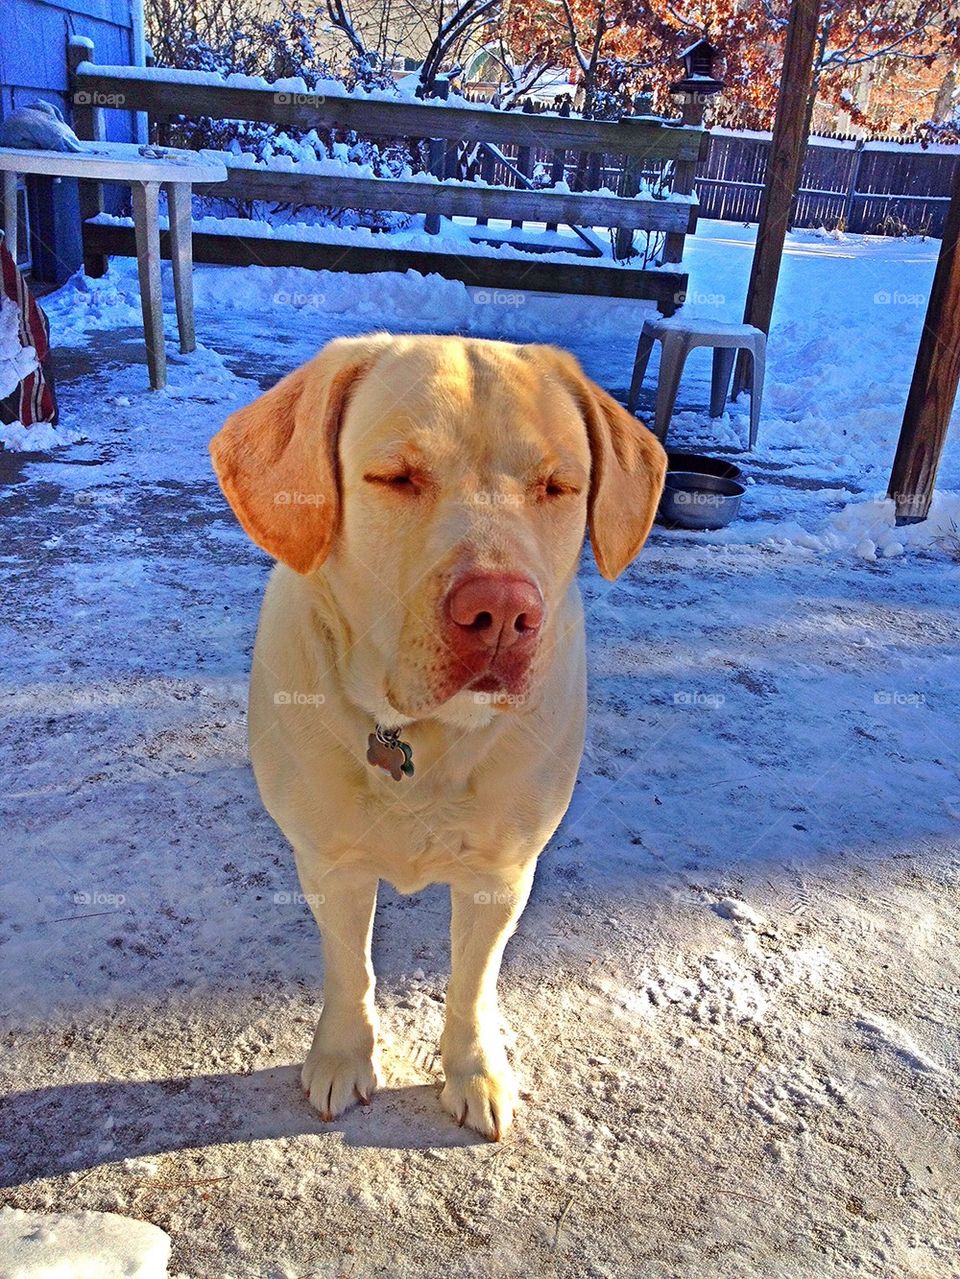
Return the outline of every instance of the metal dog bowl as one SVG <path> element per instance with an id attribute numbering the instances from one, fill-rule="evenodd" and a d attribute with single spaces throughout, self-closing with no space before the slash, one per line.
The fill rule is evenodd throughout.
<path id="1" fill-rule="evenodd" d="M 688 472 L 712 475 L 733 480 L 741 480 L 742 470 L 734 462 L 695 453 L 668 450 L 668 472 Z"/>
<path id="2" fill-rule="evenodd" d="M 702 530 L 718 529 L 730 523 L 738 513 L 745 487 L 735 479 L 699 472 L 668 471 L 658 513 L 659 520 L 668 527 Z"/>

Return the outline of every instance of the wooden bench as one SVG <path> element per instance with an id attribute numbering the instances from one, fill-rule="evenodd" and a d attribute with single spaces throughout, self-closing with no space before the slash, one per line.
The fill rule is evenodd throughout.
<path id="1" fill-rule="evenodd" d="M 104 108 L 146 112 L 153 124 L 163 126 L 180 116 L 257 121 L 288 129 L 353 131 L 369 140 L 430 140 L 431 169 L 437 181 L 394 180 L 341 173 L 312 174 L 305 169 L 229 167 L 226 181 L 208 192 L 225 198 L 425 214 L 427 232 L 439 230 L 441 218 L 476 219 L 475 238 L 497 243 L 490 221 L 554 228 L 560 223 L 583 229 L 582 261 L 552 261 L 548 244 L 511 240 L 525 255 L 483 256 L 447 247 L 440 233 L 435 250 L 394 246 L 385 232 L 382 245 L 337 243 L 284 236 L 278 227 L 269 237 L 205 230 L 194 235 L 196 260 L 234 264 L 292 265 L 357 272 L 418 270 L 490 289 L 523 289 L 652 300 L 663 314 L 671 314 L 685 297 L 687 278 L 679 264 L 684 236 L 696 228 L 696 201 L 689 176 L 707 140 L 702 128 L 648 117 L 598 122 L 557 115 L 502 112 L 486 107 L 386 100 L 345 92 L 335 85 L 324 96 L 222 81 L 212 83 L 190 73 L 95 65 L 88 46 L 71 57 L 75 126 L 81 136 L 99 136 Z M 87 221 L 83 231 L 88 270 L 98 256 L 131 253 L 134 241 L 128 226 Z M 638 265 L 603 254 L 590 228 L 610 228 L 620 256 L 628 259 L 636 232 L 662 237 L 667 245 L 658 263 Z M 604 171 L 617 170 L 619 191 L 537 189 L 532 178 L 537 164 L 550 171 L 555 185 L 569 172 L 592 175 L 597 186 Z M 494 184 L 450 182 L 463 146 L 488 148 L 486 168 L 502 179 Z M 658 196 L 642 184 L 646 173 L 664 177 L 665 164 L 684 179 Z M 161 252 L 170 251 L 166 237 L 161 236 Z"/>

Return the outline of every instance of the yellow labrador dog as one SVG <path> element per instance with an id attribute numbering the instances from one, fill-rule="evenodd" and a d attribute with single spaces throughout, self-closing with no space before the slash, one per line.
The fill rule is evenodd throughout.
<path id="1" fill-rule="evenodd" d="M 263 601 L 251 676 L 249 718 L 250 753 L 263 801 L 293 847 L 301 884 L 323 936 L 325 1002 L 301 1078 L 311 1102 L 326 1120 L 373 1093 L 378 1081 L 377 1027 L 370 945 L 378 882 L 382 877 L 406 894 L 438 881 L 451 885 L 452 962 L 441 1047 L 445 1109 L 483 1134 L 497 1140 L 512 1122 L 517 1091 L 502 1043 L 496 986 L 502 955 L 528 897 L 536 861 L 567 809 L 581 755 L 586 717 L 583 613 L 575 578 L 586 525 L 601 573 L 613 580 L 635 556 L 651 530 L 667 461 L 657 440 L 559 349 L 462 338 L 376 335 L 335 341 L 248 407 L 232 415 L 210 445 L 223 493 L 250 537 L 278 560 Z"/>

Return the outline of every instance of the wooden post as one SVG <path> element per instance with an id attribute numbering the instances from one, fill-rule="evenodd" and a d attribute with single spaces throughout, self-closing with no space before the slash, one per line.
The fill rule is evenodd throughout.
<path id="1" fill-rule="evenodd" d="M 93 60 L 94 52 L 91 41 L 68 39 L 67 56 L 74 131 L 81 140 L 102 141 L 106 135 L 102 109 L 93 102 L 89 93 L 77 88 L 76 71 L 81 62 Z M 78 184 L 78 195 L 81 224 L 103 212 L 104 204 L 102 183 L 80 180 Z M 107 270 L 107 258 L 101 254 L 89 254 L 84 251 L 84 272 L 88 277 L 99 278 L 105 275 Z"/>
<path id="2" fill-rule="evenodd" d="M 624 197 L 635 197 L 639 191 L 643 166 L 642 158 L 634 154 L 624 156 L 623 182 L 620 194 Z M 630 228 L 615 228 L 614 241 L 614 256 L 617 261 L 624 261 L 633 256 L 634 233 Z"/>
<path id="3" fill-rule="evenodd" d="M 518 170 L 523 176 L 528 178 L 532 176 L 533 169 L 532 150 L 530 146 L 522 145 L 517 148 L 517 153 L 515 163 Z M 513 219 L 510 225 L 514 228 L 523 228 L 523 220 Z"/>
<path id="4" fill-rule="evenodd" d="M 431 138 L 428 142 L 429 160 L 429 168 L 432 175 L 442 181 L 447 177 L 447 146 L 444 139 Z M 423 97 L 443 101 L 449 98 L 449 80 L 443 77 L 433 79 Z M 433 235 L 438 234 L 440 229 L 440 216 L 433 214 L 427 214 L 424 226 L 425 233 Z"/>
<path id="5" fill-rule="evenodd" d="M 759 223 L 743 321 L 769 333 L 783 249 L 805 150 L 807 106 L 812 84 L 814 56 L 818 32 L 819 0 L 792 0 L 778 100 L 759 215 Z M 732 393 L 735 399 L 748 382 L 749 354 L 741 352 L 737 363 Z"/>
<path id="6" fill-rule="evenodd" d="M 860 176 L 864 146 L 864 139 L 857 139 L 853 158 L 847 183 L 842 214 L 842 230 L 849 232 L 851 228 L 853 206 L 857 193 L 858 181 Z"/>
<path id="7" fill-rule="evenodd" d="M 460 145 L 458 141 L 452 139 L 448 139 L 445 144 L 444 179 L 456 179 L 459 175 L 459 151 Z"/>
<path id="8" fill-rule="evenodd" d="M 935 480 L 952 410 L 960 383 L 960 169 L 957 165 L 942 241 L 887 494 L 896 502 L 896 523 L 900 525 L 921 522 L 927 518 L 933 494 Z"/>
<path id="9" fill-rule="evenodd" d="M 566 153 L 564 149 L 557 148 L 553 150 L 551 170 L 551 185 L 555 186 L 563 181 L 565 173 Z M 569 118 L 570 114 L 570 105 L 567 99 L 561 103 L 558 114 L 562 117 Z M 549 223 L 545 230 L 554 232 L 558 230 L 558 223 Z"/>
<path id="10" fill-rule="evenodd" d="M 480 176 L 484 183 L 491 186 L 496 180 L 495 161 L 485 144 L 481 143 Z M 487 217 L 481 217 L 476 220 L 476 226 L 485 226 L 489 223 Z"/>
<path id="11" fill-rule="evenodd" d="M 566 152 L 564 149 L 554 149 L 552 156 L 551 171 L 551 185 L 555 186 L 564 180 Z M 558 230 L 558 223 L 550 223 L 545 227 L 548 232 Z"/>
<path id="12" fill-rule="evenodd" d="M 533 147 L 526 145 L 522 145 L 517 148 L 516 167 L 526 178 L 532 178 L 534 167 Z M 523 114 L 533 114 L 532 104 L 528 98 L 521 108 Z M 510 222 L 512 228 L 523 228 L 523 221 L 514 219 Z"/>
<path id="13" fill-rule="evenodd" d="M 428 140 L 429 162 L 429 168 L 432 175 L 442 181 L 445 177 L 446 171 L 446 146 L 444 140 L 432 138 Z M 435 235 L 439 233 L 440 227 L 440 215 L 428 213 L 425 218 L 424 229 L 427 234 Z"/>
<path id="14" fill-rule="evenodd" d="M 698 160 L 676 160 L 674 166 L 674 174 L 672 190 L 677 193 L 688 195 L 693 194 Z M 689 92 L 684 95 L 681 111 L 682 124 L 687 125 L 703 126 L 705 103 L 703 96 L 695 92 Z M 666 234 L 662 261 L 669 263 L 678 263 L 682 261 L 685 242 L 685 234 L 677 232 Z"/>

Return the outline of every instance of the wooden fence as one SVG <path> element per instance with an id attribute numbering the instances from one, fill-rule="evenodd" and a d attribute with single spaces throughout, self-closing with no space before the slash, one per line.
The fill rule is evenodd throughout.
<path id="1" fill-rule="evenodd" d="M 425 213 L 425 230 L 436 235 L 442 216 L 474 219 L 471 237 L 488 246 L 508 241 L 526 251 L 522 258 L 451 250 L 439 235 L 436 252 L 396 246 L 352 245 L 299 238 L 285 240 L 279 228 L 269 237 L 205 233 L 195 235 L 195 257 L 215 262 L 300 265 L 360 272 L 414 268 L 489 288 L 542 290 L 650 299 L 667 315 L 684 300 L 687 276 L 662 264 L 680 262 L 684 236 L 695 229 L 697 209 L 692 196 L 693 169 L 705 152 L 706 135 L 701 128 L 648 117 L 595 122 L 570 116 L 497 111 L 488 107 L 385 100 L 337 91 L 325 96 L 215 82 L 186 73 L 95 65 L 89 56 L 71 68 L 75 122 L 81 138 L 101 137 L 104 109 L 146 112 L 154 129 L 183 118 L 261 122 L 292 131 L 318 130 L 340 140 L 348 134 L 379 143 L 403 142 L 410 156 L 426 156 L 425 168 L 436 181 L 407 181 L 273 168 L 232 167 L 227 183 L 206 193 L 239 203 L 263 200 L 302 206 Z M 87 220 L 84 235 L 88 258 L 133 251 L 132 228 Z M 544 241 L 543 224 L 552 231 L 561 223 L 573 226 L 578 238 L 565 237 L 564 254 L 578 253 L 584 265 L 549 260 L 559 245 Z M 658 245 L 654 261 L 633 247 L 637 233 Z M 613 253 L 599 242 L 593 227 L 610 227 Z M 525 223 L 539 224 L 539 235 L 523 240 Z M 565 179 L 571 191 L 541 190 Z M 521 238 L 491 225 L 508 221 Z"/>
<path id="2" fill-rule="evenodd" d="M 960 162 L 960 148 L 935 147 L 927 150 L 895 143 L 849 142 L 812 139 L 807 150 L 791 223 L 796 227 L 839 227 L 855 233 L 942 235 L 953 177 Z M 758 219 L 770 139 L 762 135 L 712 132 L 707 155 L 698 167 L 695 185 L 700 201 L 699 216 L 730 221 L 752 222 Z"/>

